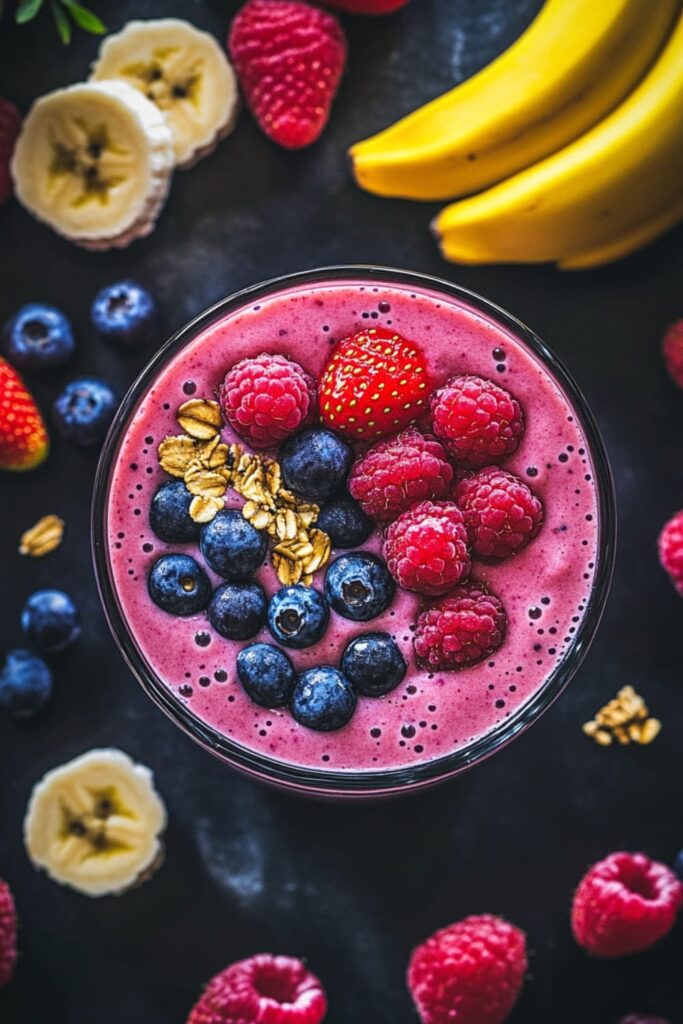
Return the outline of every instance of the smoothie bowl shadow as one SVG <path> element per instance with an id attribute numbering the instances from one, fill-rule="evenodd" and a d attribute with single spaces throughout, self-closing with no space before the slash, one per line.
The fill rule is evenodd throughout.
<path id="1" fill-rule="evenodd" d="M 130 388 L 119 409 L 102 450 L 95 483 L 92 510 L 92 546 L 98 587 L 109 626 L 125 661 L 148 695 L 175 723 L 203 747 L 240 772 L 259 781 L 308 796 L 361 799 L 405 795 L 453 777 L 495 753 L 530 726 L 562 692 L 582 662 L 600 622 L 610 584 L 615 554 L 616 520 L 613 483 L 606 453 L 591 411 L 575 382 L 546 345 L 517 319 L 488 300 L 444 280 L 394 269 L 369 266 L 341 266 L 303 272 L 279 278 L 242 290 L 211 307 L 173 336 L 155 355 Z M 327 288 L 354 288 L 376 298 L 401 291 L 414 300 L 423 295 L 438 307 L 464 310 L 509 338 L 509 348 L 516 349 L 546 377 L 563 401 L 570 421 L 581 439 L 585 479 L 593 481 L 595 514 L 584 518 L 594 520 L 594 549 L 580 610 L 563 628 L 568 634 L 547 674 L 532 692 L 481 733 L 459 741 L 455 748 L 402 763 L 379 764 L 380 757 L 369 758 L 363 766 L 339 767 L 332 763 L 314 765 L 292 752 L 292 756 L 229 736 L 205 716 L 196 713 L 151 663 L 131 623 L 112 564 L 113 551 L 134 541 L 112 532 L 111 514 L 113 479 L 121 459 L 131 457 L 125 449 L 126 438 L 137 413 L 153 398 L 165 410 L 172 408 L 165 393 L 155 394 L 155 385 L 163 373 L 204 334 L 245 311 L 258 311 L 283 296 L 295 298 Z M 507 690 L 523 689 L 524 674 L 521 665 Z M 369 313 L 359 313 L 348 333 L 366 326 Z M 132 524 L 138 531 L 144 525 L 144 506 Z M 170 637 L 176 626 L 171 617 L 164 628 Z M 523 629 L 535 629 L 538 623 L 524 620 Z M 320 344 L 335 341 L 322 334 Z M 225 713 L 230 714 L 237 705 L 232 703 Z M 138 580 L 139 587 L 146 589 L 145 580 Z M 379 301 L 380 310 L 391 304 Z M 431 729 L 438 729 L 438 717 Z M 246 699 L 243 694 L 230 700 Z"/>

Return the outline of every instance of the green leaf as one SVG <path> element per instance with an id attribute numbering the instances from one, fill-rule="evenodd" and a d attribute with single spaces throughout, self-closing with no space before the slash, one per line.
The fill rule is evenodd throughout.
<path id="1" fill-rule="evenodd" d="M 74 22 L 82 29 L 93 34 L 102 34 L 106 32 L 106 27 L 97 15 L 73 0 L 62 0 L 62 2 L 69 12 Z"/>
<path id="2" fill-rule="evenodd" d="M 19 24 L 23 24 L 30 21 L 36 16 L 43 4 L 43 0 L 20 0 L 15 15 L 15 21 Z"/>
<path id="3" fill-rule="evenodd" d="M 54 19 L 61 40 L 64 45 L 68 45 L 71 39 L 72 32 L 70 23 L 65 13 L 55 0 L 53 0 L 51 6 Z"/>

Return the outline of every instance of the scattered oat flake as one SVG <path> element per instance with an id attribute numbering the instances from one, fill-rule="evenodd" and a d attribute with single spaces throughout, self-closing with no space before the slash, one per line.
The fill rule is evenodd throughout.
<path id="1" fill-rule="evenodd" d="M 600 709 L 592 720 L 583 725 L 583 732 L 601 746 L 609 746 L 616 742 L 621 745 L 628 745 L 632 742 L 641 745 L 647 745 L 655 739 L 661 730 L 661 723 L 658 719 L 650 717 L 649 710 L 644 700 L 632 686 L 625 686 L 618 692 L 617 696 Z"/>
<path id="2" fill-rule="evenodd" d="M 41 557 L 56 549 L 62 542 L 65 522 L 55 514 L 50 514 L 43 517 L 33 526 L 22 534 L 18 550 L 20 554 L 32 557 Z"/>

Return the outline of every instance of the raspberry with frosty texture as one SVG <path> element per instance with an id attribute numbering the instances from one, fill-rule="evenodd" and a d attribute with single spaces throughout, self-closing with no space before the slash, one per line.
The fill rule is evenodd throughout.
<path id="1" fill-rule="evenodd" d="M 417 660 L 421 667 L 429 669 L 453 670 L 479 662 L 500 647 L 505 637 L 507 618 L 502 602 L 494 595 L 487 593 L 478 583 L 471 583 L 457 588 L 450 594 L 422 612 L 418 619 L 413 643 Z"/>
<path id="2" fill-rule="evenodd" d="M 473 551 L 482 558 L 492 561 L 500 561 L 521 550 L 539 533 L 543 520 L 543 504 L 525 482 L 518 477 L 495 466 L 491 466 L 463 478 L 455 488 L 455 499 L 463 514 Z"/>
<path id="3" fill-rule="evenodd" d="M 400 587 L 429 596 L 437 596 L 445 593 L 469 575 L 470 569 L 467 534 L 461 512 L 454 503 L 424 501 L 405 512 L 387 528 L 383 551 L 389 570 Z"/>
<path id="4" fill-rule="evenodd" d="M 241 360 L 228 372 L 220 389 L 220 402 L 225 417 L 236 433 L 256 449 L 275 447 L 300 427 L 312 421 L 315 415 L 317 396 L 316 382 L 299 364 L 283 356 L 263 353 L 256 357 Z"/>
<path id="5" fill-rule="evenodd" d="M 408 985 L 423 1024 L 502 1024 L 510 1014 L 522 989 L 527 963 L 525 935 L 521 930 L 503 919 L 492 915 L 481 915 L 469 917 L 435 933 L 413 952 L 408 969 Z"/>
<path id="6" fill-rule="evenodd" d="M 259 954 L 233 964 L 212 978 L 188 1017 L 187 1024 L 320 1024 L 327 1012 L 327 1002 L 321 983 L 297 958 Z"/>
<path id="7" fill-rule="evenodd" d="M 409 427 L 397 435 L 375 445 L 353 465 L 349 481 L 349 492 L 360 504 L 366 515 L 378 522 L 388 522 L 417 502 L 447 497 L 453 478 L 453 471 L 443 447 L 433 436 L 421 434 L 415 427 Z"/>
<path id="8" fill-rule="evenodd" d="M 17 915 L 14 900 L 8 884 L 0 878 L 0 988 L 7 984 L 12 978 L 17 960 Z"/>
<path id="9" fill-rule="evenodd" d="M 683 509 L 667 522 L 660 533 L 658 542 L 660 562 L 662 566 L 668 574 L 677 591 L 683 596 Z"/>
<path id="10" fill-rule="evenodd" d="M 0 205 L 11 197 L 13 190 L 12 180 L 10 172 L 10 163 L 15 144 L 21 125 L 21 115 L 13 103 L 0 97 Z"/>
<path id="11" fill-rule="evenodd" d="M 683 388 L 683 318 L 671 324 L 665 333 L 662 340 L 662 353 L 667 371 L 672 380 L 681 388 Z"/>
<path id="12" fill-rule="evenodd" d="M 502 462 L 516 450 L 524 430 L 523 414 L 519 403 L 504 389 L 492 381 L 474 376 L 461 376 L 453 378 L 433 394 L 430 405 L 433 432 L 461 466 L 475 468 Z"/>
<path id="13" fill-rule="evenodd" d="M 672 929 L 683 900 L 683 886 L 666 865 L 649 859 L 646 855 L 623 852 L 616 852 L 594 865 L 581 880 L 574 897 L 571 919 L 574 936 L 579 945 L 592 955 L 605 958 L 613 958 L 639 952 L 655 944 Z"/>

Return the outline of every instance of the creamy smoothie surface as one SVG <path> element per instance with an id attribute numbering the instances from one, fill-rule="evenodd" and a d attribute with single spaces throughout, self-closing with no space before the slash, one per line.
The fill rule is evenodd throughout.
<path id="1" fill-rule="evenodd" d="M 254 301 L 203 330 L 163 368 L 130 417 L 112 471 L 107 512 L 107 541 L 113 583 L 124 620 L 144 662 L 191 715 L 241 746 L 282 762 L 321 769 L 359 771 L 408 766 L 445 756 L 486 734 L 536 694 L 564 656 L 582 620 L 593 585 L 598 547 L 598 506 L 593 467 L 586 438 L 569 400 L 537 357 L 506 328 L 456 298 L 408 285 L 333 280 L 294 287 Z M 485 582 L 504 604 L 508 619 L 505 643 L 487 661 L 456 671 L 426 671 L 417 666 L 412 647 L 414 627 L 426 599 L 398 588 L 389 609 L 371 622 L 353 622 L 333 612 L 323 640 L 308 649 L 286 651 L 298 671 L 321 664 L 337 665 L 347 641 L 364 632 L 382 630 L 392 634 L 408 662 L 408 672 L 396 689 L 381 698 L 360 697 L 352 720 L 337 732 L 319 732 L 299 726 L 286 708 L 268 710 L 251 701 L 236 678 L 235 659 L 240 649 L 255 641 L 274 642 L 266 629 L 246 642 L 227 641 L 211 628 L 204 612 L 184 619 L 166 614 L 148 597 L 147 576 L 160 554 L 182 551 L 203 562 L 196 544 L 164 544 L 149 527 L 149 505 L 159 484 L 169 479 L 158 465 L 157 446 L 166 435 L 177 434 L 176 409 L 191 397 L 214 398 L 227 371 L 239 360 L 265 352 L 286 354 L 318 378 L 335 342 L 370 326 L 388 326 L 417 345 L 426 357 L 431 382 L 438 386 L 457 373 L 491 378 L 514 394 L 525 412 L 525 434 L 516 452 L 503 465 L 533 487 L 546 508 L 542 531 L 528 547 L 497 566 L 473 562 L 472 578 Z M 280 586 L 268 558 L 255 576 L 270 597 Z M 380 553 L 382 537 L 377 530 L 362 547 Z M 221 434 L 227 443 L 240 440 L 225 426 Z M 231 491 L 227 505 L 239 508 L 243 501 Z M 322 590 L 324 570 L 316 574 L 313 585 Z M 214 587 L 224 582 L 205 566 Z"/>

